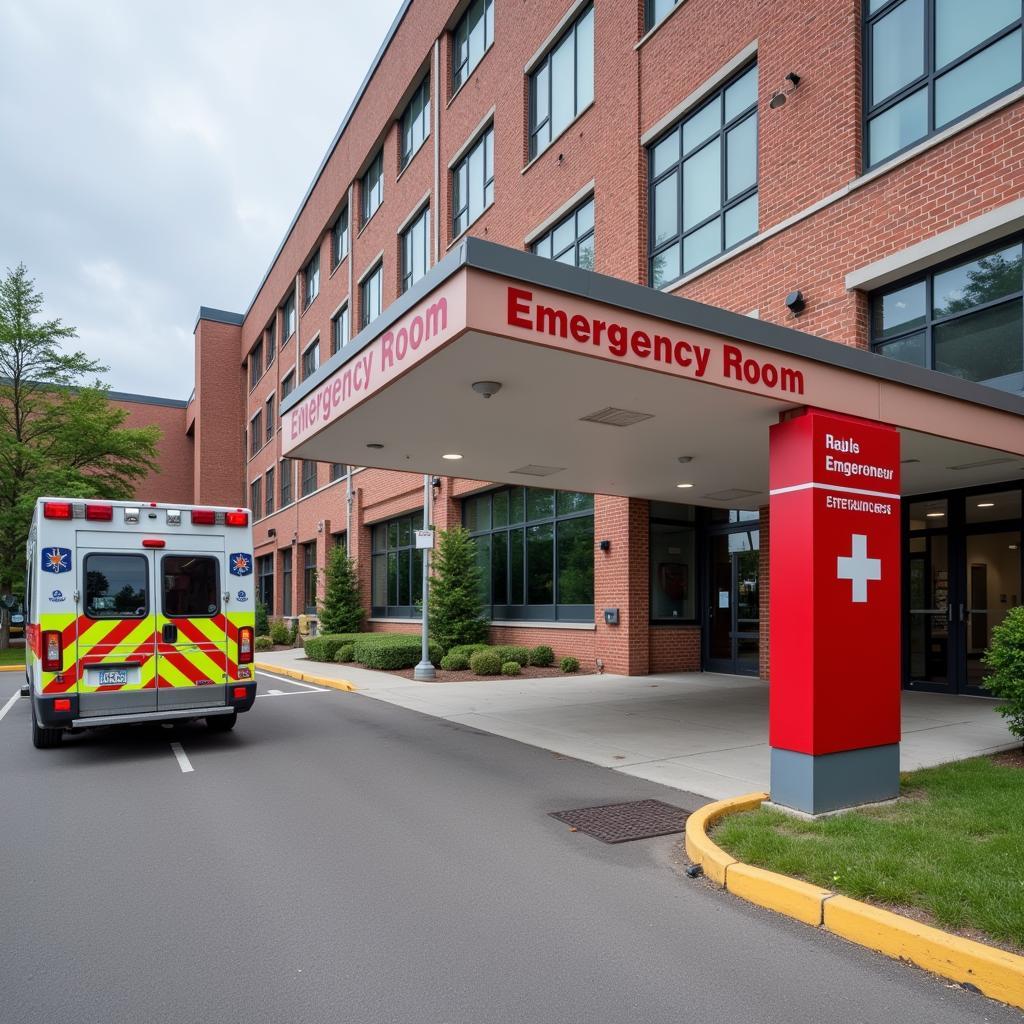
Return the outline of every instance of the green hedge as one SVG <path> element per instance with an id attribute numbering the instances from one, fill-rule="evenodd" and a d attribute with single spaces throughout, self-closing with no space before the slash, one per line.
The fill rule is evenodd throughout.
<path id="1" fill-rule="evenodd" d="M 580 667 L 579 659 L 571 656 L 566 656 L 561 659 L 560 664 L 561 671 L 565 673 L 572 673 L 578 671 Z"/>
<path id="2" fill-rule="evenodd" d="M 278 620 L 270 622 L 270 637 L 274 645 L 288 645 L 291 641 L 291 633 L 289 628 L 282 620 Z"/>
<path id="3" fill-rule="evenodd" d="M 338 649 L 343 644 L 354 644 L 358 642 L 385 643 L 398 634 L 378 632 L 366 633 L 323 634 L 307 639 L 303 645 L 307 659 L 318 661 L 335 661 Z"/>
<path id="4" fill-rule="evenodd" d="M 335 654 L 334 660 L 338 663 L 349 663 L 353 661 L 354 653 L 354 642 L 345 642 L 339 646 Z"/>
<path id="5" fill-rule="evenodd" d="M 545 645 L 538 645 L 529 650 L 529 665 L 537 667 L 548 667 L 554 664 L 554 653 L 552 647 Z"/>
<path id="6" fill-rule="evenodd" d="M 474 653 L 469 660 L 470 669 L 477 675 L 499 675 L 502 668 L 502 661 L 495 649 L 485 649 Z"/>
<path id="7" fill-rule="evenodd" d="M 415 635 L 401 634 L 373 634 L 374 639 L 362 639 L 354 643 L 353 660 L 369 668 L 387 671 L 413 667 L 420 662 L 421 655 L 421 638 Z M 436 664 L 441 660 L 441 648 L 436 642 L 431 641 L 429 646 L 430 660 Z M 388 639 L 380 640 L 381 635 Z"/>
<path id="8" fill-rule="evenodd" d="M 498 655 L 502 663 L 514 661 L 522 665 L 529 663 L 529 649 L 523 646 L 513 645 L 500 645 L 492 648 Z"/>
<path id="9" fill-rule="evenodd" d="M 489 645 L 484 643 L 476 643 L 474 644 L 465 644 L 453 646 L 448 652 L 448 656 L 454 656 L 465 659 L 467 664 L 472 655 L 480 651 L 489 649 Z"/>
<path id="10" fill-rule="evenodd" d="M 447 671 L 461 671 L 466 670 L 469 666 L 469 658 L 461 654 L 450 653 L 440 660 L 440 668 Z"/>
<path id="11" fill-rule="evenodd" d="M 515 661 L 506 661 L 501 666 L 501 671 L 503 675 L 512 677 L 513 676 L 518 676 L 521 671 L 521 666 L 519 662 Z"/>
<path id="12" fill-rule="evenodd" d="M 256 652 L 263 652 L 271 650 L 273 645 L 269 635 L 257 635 L 254 644 Z"/>

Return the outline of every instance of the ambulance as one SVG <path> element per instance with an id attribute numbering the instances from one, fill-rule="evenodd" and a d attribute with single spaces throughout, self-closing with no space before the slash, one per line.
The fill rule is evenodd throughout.
<path id="1" fill-rule="evenodd" d="M 31 702 L 33 743 L 38 749 L 57 746 L 65 732 L 101 726 L 204 718 L 209 729 L 220 732 L 234 728 L 238 713 L 250 710 L 255 698 L 254 648 L 255 600 L 250 512 L 246 509 L 47 497 L 36 502 L 28 540 L 25 606 L 27 686 Z"/>

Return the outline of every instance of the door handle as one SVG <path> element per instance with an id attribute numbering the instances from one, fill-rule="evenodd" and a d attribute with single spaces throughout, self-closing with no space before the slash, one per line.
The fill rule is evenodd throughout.
<path id="1" fill-rule="evenodd" d="M 177 626 L 171 623 L 167 623 L 162 628 L 162 638 L 164 643 L 175 643 L 178 639 L 178 630 Z"/>

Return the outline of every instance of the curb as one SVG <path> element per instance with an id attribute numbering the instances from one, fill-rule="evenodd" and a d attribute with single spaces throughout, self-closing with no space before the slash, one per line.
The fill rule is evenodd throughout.
<path id="1" fill-rule="evenodd" d="M 300 681 L 348 692 L 356 692 L 358 687 L 346 680 L 328 678 L 314 675 L 297 670 L 268 663 L 253 661 L 254 670 L 276 674 Z"/>
<path id="2" fill-rule="evenodd" d="M 25 669 L 25 665 L 14 665 L 10 666 L 0 666 L 0 673 L 9 672 L 20 672 L 24 673 Z"/>
<path id="3" fill-rule="evenodd" d="M 971 987 L 996 1000 L 1024 1009 L 1024 957 L 984 944 L 966 939 L 788 876 L 741 863 L 711 841 L 706 830 L 725 816 L 759 807 L 769 796 L 763 793 L 755 793 L 710 804 L 691 814 L 686 824 L 685 845 L 688 857 L 703 868 L 705 875 L 735 895 L 815 927 L 820 927 L 845 939 L 895 959 L 907 961 L 961 985 Z"/>

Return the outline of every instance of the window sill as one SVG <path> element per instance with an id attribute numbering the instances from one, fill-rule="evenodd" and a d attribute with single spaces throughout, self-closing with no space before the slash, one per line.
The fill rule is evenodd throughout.
<path id="1" fill-rule="evenodd" d="M 348 252 L 347 252 L 330 271 L 329 274 L 329 280 L 333 278 L 334 274 L 341 269 L 348 257 Z"/>
<path id="2" fill-rule="evenodd" d="M 300 316 L 304 316 L 310 309 L 314 304 L 319 295 L 319 291 L 303 308 Z"/>
<path id="3" fill-rule="evenodd" d="M 685 0 L 681 0 L 674 7 L 649 29 L 646 32 L 635 45 L 633 49 L 638 50 L 664 25 L 685 5 Z"/>
<path id="4" fill-rule="evenodd" d="M 409 156 L 406 162 L 401 168 L 396 176 L 395 182 L 398 183 L 414 161 L 419 152 L 423 149 L 430 136 L 429 130 L 427 135 Z"/>
<path id="5" fill-rule="evenodd" d="M 562 137 L 595 105 L 595 101 L 593 100 L 585 107 L 554 137 L 546 144 L 544 148 L 533 157 L 529 161 L 520 171 L 521 175 L 525 175 L 555 144 Z"/>
<path id="6" fill-rule="evenodd" d="M 446 252 L 452 248 L 465 237 L 470 230 L 487 212 L 494 204 L 493 198 L 490 203 L 486 205 L 484 209 L 457 235 L 450 241 L 446 247 Z"/>
<path id="7" fill-rule="evenodd" d="M 370 217 L 363 221 L 357 233 L 356 238 L 358 239 L 372 222 L 372 221 L 383 205 L 383 197 L 381 202 L 371 214 Z"/>

